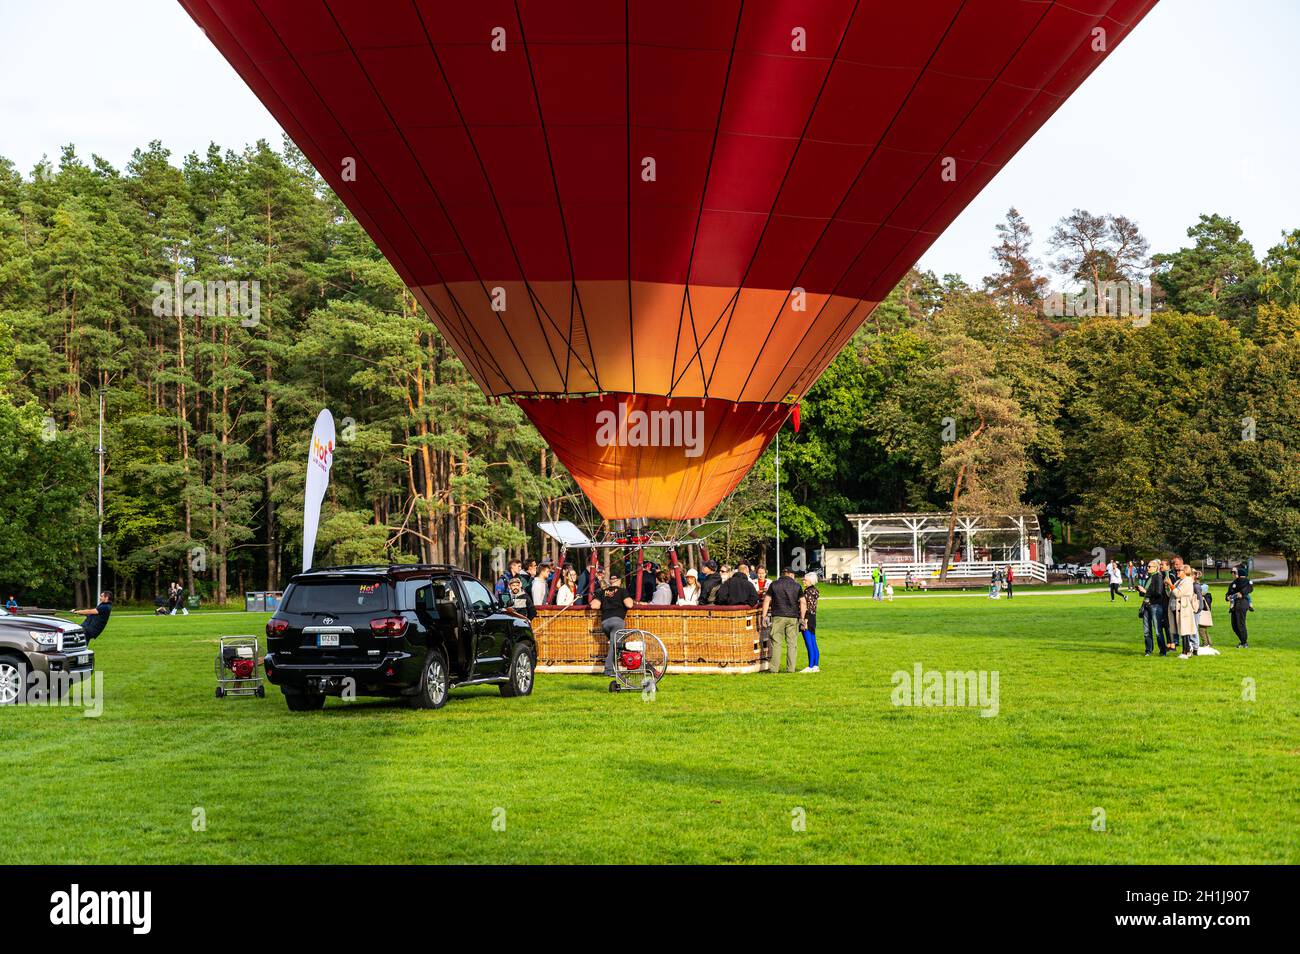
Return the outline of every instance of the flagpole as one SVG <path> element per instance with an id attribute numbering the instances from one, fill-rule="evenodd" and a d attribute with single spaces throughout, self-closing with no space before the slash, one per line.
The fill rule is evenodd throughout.
<path id="1" fill-rule="evenodd" d="M 98 442 L 97 450 L 98 468 L 98 500 L 97 511 L 98 515 L 97 538 L 97 564 L 96 587 L 93 602 L 99 603 L 99 594 L 103 592 L 102 580 L 103 528 L 104 499 L 103 494 L 104 466 L 104 406 L 105 388 L 99 388 L 99 397 Z"/>

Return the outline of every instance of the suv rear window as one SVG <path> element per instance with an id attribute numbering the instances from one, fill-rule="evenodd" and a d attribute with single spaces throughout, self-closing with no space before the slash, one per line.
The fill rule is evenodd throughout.
<path id="1" fill-rule="evenodd" d="M 389 586 L 380 580 L 360 580 L 343 582 L 321 580 L 294 583 L 284 605 L 285 612 L 306 614 L 325 613 L 361 613 L 386 610 L 389 606 Z"/>

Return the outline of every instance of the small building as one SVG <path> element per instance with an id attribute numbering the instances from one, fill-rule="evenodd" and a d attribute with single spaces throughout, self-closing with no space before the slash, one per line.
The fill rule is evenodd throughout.
<path id="1" fill-rule="evenodd" d="M 1047 581 L 1047 565 L 1051 562 L 1051 541 L 1042 537 L 1037 516 L 1032 514 L 960 514 L 956 517 L 954 544 L 947 576 L 956 579 L 988 579 L 996 569 L 1014 568 L 1015 575 L 1024 580 Z M 857 555 L 848 573 L 855 583 L 869 581 L 870 566 L 882 564 L 893 581 L 905 578 L 909 573 L 918 580 L 938 578 L 941 568 L 951 514 L 942 512 L 927 513 L 851 514 L 845 516 L 857 529 Z"/>

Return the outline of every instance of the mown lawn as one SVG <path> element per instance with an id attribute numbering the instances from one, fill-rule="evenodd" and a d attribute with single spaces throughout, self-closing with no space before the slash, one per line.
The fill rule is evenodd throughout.
<path id="1" fill-rule="evenodd" d="M 840 589 L 826 598 L 821 612 L 823 671 L 817 675 L 667 676 L 654 700 L 608 693 L 602 678 L 542 675 L 532 698 L 506 701 L 492 687 L 458 691 L 442 712 L 417 712 L 387 700 L 330 701 L 322 713 L 290 714 L 273 687 L 265 700 L 213 698 L 215 636 L 262 631 L 263 615 L 197 613 L 181 618 L 119 615 L 96 647 L 105 682 L 104 713 L 97 719 L 68 708 L 12 707 L 0 710 L 0 754 L 4 760 L 0 863 L 415 862 L 814 862 L 1244 863 L 1300 861 L 1300 592 L 1261 586 L 1251 618 L 1253 649 L 1237 652 L 1218 600 L 1217 659 L 1143 658 L 1135 603 L 1110 605 L 1104 590 L 1022 591 L 1012 602 L 942 594 L 878 604 Z M 988 719 L 975 708 L 896 708 L 892 674 L 920 662 L 926 670 L 997 670 L 1000 712 Z M 200 809 L 207 830 L 193 830 Z"/>

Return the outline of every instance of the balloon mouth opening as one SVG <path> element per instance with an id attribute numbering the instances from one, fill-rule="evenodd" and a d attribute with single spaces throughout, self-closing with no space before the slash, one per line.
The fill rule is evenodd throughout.
<path id="1" fill-rule="evenodd" d="M 721 398 L 678 398 L 640 393 L 606 392 L 553 398 L 537 394 L 511 394 L 604 519 L 650 518 L 673 519 L 705 517 L 737 486 L 796 407 L 784 401 L 737 401 Z"/>

